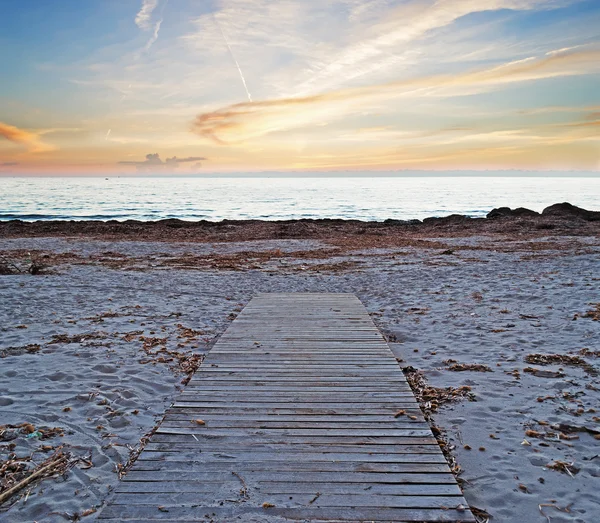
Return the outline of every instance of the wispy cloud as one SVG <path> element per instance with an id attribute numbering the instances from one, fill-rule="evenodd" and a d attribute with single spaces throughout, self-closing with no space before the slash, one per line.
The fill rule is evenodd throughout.
<path id="1" fill-rule="evenodd" d="M 197 116 L 193 126 L 194 132 L 217 143 L 236 142 L 294 128 L 314 125 L 330 118 L 337 119 L 356 112 L 359 107 L 374 103 L 380 103 L 400 96 L 423 97 L 451 97 L 488 91 L 512 83 L 532 81 L 562 76 L 582 75 L 600 71 L 600 48 L 589 47 L 556 51 L 545 55 L 507 63 L 496 67 L 481 69 L 454 75 L 433 75 L 373 86 L 339 90 L 312 96 L 280 99 L 235 104 Z"/>
<path id="2" fill-rule="evenodd" d="M 153 13 L 157 8 L 160 0 L 143 0 L 142 5 L 135 18 L 135 22 L 138 27 L 144 31 L 152 31 L 152 34 L 145 45 L 143 50 L 148 51 L 157 40 L 163 20 L 163 12 L 169 0 L 164 0 L 159 20 L 153 21 Z"/>
<path id="3" fill-rule="evenodd" d="M 147 52 L 151 47 L 158 39 L 160 28 L 163 21 L 161 18 L 160 20 L 158 20 L 154 26 L 153 34 L 147 42 L 144 48 Z"/>
<path id="4" fill-rule="evenodd" d="M 142 5 L 135 18 L 135 22 L 138 27 L 143 30 L 150 30 L 152 26 L 151 21 L 153 11 L 155 10 L 158 4 L 158 0 L 143 0 Z"/>
<path id="5" fill-rule="evenodd" d="M 298 86 L 295 95 L 303 95 L 339 87 L 357 78 L 372 74 L 379 70 L 388 69 L 414 55 L 414 49 L 410 44 L 421 39 L 430 33 L 448 26 L 470 14 L 505 9 L 521 11 L 567 4 L 568 0 L 563 1 L 549 0 L 439 0 L 433 3 L 418 0 L 403 3 L 391 9 L 387 6 L 381 19 L 365 27 L 358 23 L 358 38 L 335 54 L 329 60 L 317 69 L 313 76 Z M 350 20 L 359 20 L 363 7 L 373 7 L 374 2 L 364 3 L 358 2 L 353 5 Z"/>
<path id="6" fill-rule="evenodd" d="M 47 152 L 55 149 L 55 147 L 47 144 L 40 140 L 39 133 L 23 130 L 11 125 L 0 122 L 0 136 L 11 142 L 19 145 L 25 148 L 28 152 L 35 153 Z"/>

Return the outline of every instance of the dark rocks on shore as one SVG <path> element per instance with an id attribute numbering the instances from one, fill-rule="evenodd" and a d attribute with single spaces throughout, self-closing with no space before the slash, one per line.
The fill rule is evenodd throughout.
<path id="1" fill-rule="evenodd" d="M 600 212 L 583 209 L 566 202 L 552 205 L 544 209 L 541 214 L 526 208 L 521 208 L 512 209 L 505 207 L 496 208 L 489 212 L 486 217 L 487 219 L 510 218 L 520 218 L 553 217 L 563 219 L 581 219 L 587 221 L 600 221 Z"/>
<path id="2" fill-rule="evenodd" d="M 566 202 L 550 205 L 542 211 L 542 216 L 549 216 L 563 218 L 579 218 L 588 221 L 600 221 L 600 211 L 591 211 L 578 207 Z"/>
<path id="3" fill-rule="evenodd" d="M 383 223 L 387 225 L 418 225 L 422 223 L 421 220 L 417 219 L 403 220 L 387 218 Z"/>
<path id="4" fill-rule="evenodd" d="M 274 238 L 320 239 L 327 237 L 337 237 L 344 238 L 356 235 L 418 234 L 422 231 L 436 230 L 436 234 L 473 234 L 487 232 L 533 232 L 540 230 L 566 231 L 570 234 L 596 234 L 600 223 L 600 212 L 586 210 L 567 203 L 559 203 L 546 208 L 541 214 L 525 208 L 512 209 L 505 207 L 494 209 L 484 219 L 455 214 L 443 217 L 432 217 L 421 220 L 401 220 L 389 219 L 382 222 L 338 219 L 262 220 L 187 221 L 176 219 L 149 221 L 128 220 L 123 222 L 91 220 L 73 221 L 42 221 L 26 222 L 18 220 L 0 221 L 0 238 L 29 237 L 57 237 L 84 236 L 109 239 L 135 239 L 141 241 L 241 241 Z"/>
<path id="5" fill-rule="evenodd" d="M 465 215 L 453 214 L 448 216 L 442 217 L 431 217 L 423 219 L 422 223 L 425 225 L 436 225 L 440 226 L 445 225 L 461 225 L 466 222 L 470 222 L 474 220 L 478 220 L 478 218 L 472 218 Z"/>
<path id="6" fill-rule="evenodd" d="M 510 218 L 521 217 L 536 217 L 541 215 L 537 212 L 526 208 L 520 207 L 513 210 L 508 207 L 499 207 L 501 208 L 496 208 L 489 212 L 486 216 L 486 218 L 491 219 L 502 218 L 506 217 Z"/>

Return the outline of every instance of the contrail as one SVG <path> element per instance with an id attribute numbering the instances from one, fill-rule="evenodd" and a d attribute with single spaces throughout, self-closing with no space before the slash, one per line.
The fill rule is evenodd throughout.
<path id="1" fill-rule="evenodd" d="M 111 129 L 109 129 L 106 134 L 105 138 L 107 141 L 109 137 L 111 132 Z"/>
<path id="2" fill-rule="evenodd" d="M 228 49 L 230 55 L 237 68 L 245 90 L 247 94 L 249 101 L 251 102 L 253 101 L 250 93 L 247 87 L 247 85 L 241 69 L 233 53 L 230 45 L 215 15 L 213 13 L 213 18 L 219 30 Z"/>

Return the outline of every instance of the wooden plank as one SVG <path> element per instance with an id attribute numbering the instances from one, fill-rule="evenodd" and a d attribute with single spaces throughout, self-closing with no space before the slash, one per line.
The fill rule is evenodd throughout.
<path id="1" fill-rule="evenodd" d="M 276 522 L 291 521 L 330 522 L 475 521 L 395 358 L 358 299 L 353 294 L 283 294 L 258 295 L 249 303 L 212 348 L 198 372 L 182 392 L 98 519 L 102 521 L 149 521 Z M 264 502 L 274 505 L 266 509 L 261 506 Z M 402 408 L 406 415 L 394 416 Z"/>
<path id="2" fill-rule="evenodd" d="M 457 484 L 384 484 L 372 483 L 367 487 L 360 483 L 339 482 L 331 483 L 318 483 L 318 491 L 322 493 L 352 495 L 359 495 L 367 493 L 371 495 L 419 496 L 424 495 L 457 496 L 462 494 Z M 161 482 L 125 481 L 120 483 L 115 492 L 120 493 L 146 493 L 150 494 L 159 493 L 209 493 L 213 495 L 231 491 L 239 493 L 240 485 L 239 479 L 232 474 L 230 480 L 203 482 L 198 481 L 182 482 L 165 481 Z M 257 481 L 254 488 L 273 494 L 311 494 L 314 498 L 315 492 L 315 483 L 295 481 L 289 482 L 264 481 Z"/>
<path id="3" fill-rule="evenodd" d="M 101 512 L 100 519 L 107 520 L 135 522 L 160 521 L 180 522 L 184 521 L 221 522 L 241 520 L 245 523 L 263 523 L 271 521 L 304 521 L 321 522 L 325 521 L 334 522 L 346 521 L 351 522 L 365 521 L 372 522 L 442 522 L 475 521 L 468 510 L 464 510 L 460 497 L 458 497 L 456 506 L 442 509 L 426 508 L 416 508 L 402 509 L 379 507 L 324 507 L 276 507 L 263 508 L 263 503 L 268 503 L 269 498 L 265 494 L 260 502 L 253 505 L 246 503 L 232 503 L 228 506 L 204 505 L 162 506 L 160 510 L 157 505 L 140 505 L 131 503 L 123 505 L 111 504 Z"/>

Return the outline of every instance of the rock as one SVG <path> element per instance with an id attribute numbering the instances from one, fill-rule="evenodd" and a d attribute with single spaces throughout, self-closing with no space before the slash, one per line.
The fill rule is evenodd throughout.
<path id="1" fill-rule="evenodd" d="M 491 219 L 507 217 L 536 217 L 540 214 L 530 209 L 520 207 L 513 210 L 508 207 L 501 207 L 494 209 L 487 214 L 486 218 Z"/>
<path id="2" fill-rule="evenodd" d="M 491 219 L 503 217 L 511 216 L 512 210 L 508 207 L 501 207 L 499 208 L 495 208 L 486 215 L 486 218 Z"/>
<path id="3" fill-rule="evenodd" d="M 537 212 L 523 207 L 519 207 L 519 208 L 514 209 L 513 214 L 514 216 L 525 217 L 536 217 L 541 215 Z"/>
<path id="4" fill-rule="evenodd" d="M 472 218 L 465 215 L 454 214 L 444 217 L 431 217 L 423 219 L 422 223 L 426 225 L 432 225 L 436 226 L 443 225 L 462 224 L 468 221 L 472 221 Z"/>
<path id="5" fill-rule="evenodd" d="M 404 220 L 392 219 L 391 218 L 384 220 L 383 224 L 390 225 L 418 225 L 422 223 L 421 220 L 415 219 Z"/>
<path id="6" fill-rule="evenodd" d="M 577 218 L 589 221 L 600 221 L 600 211 L 591 211 L 577 207 L 567 202 L 562 202 L 564 203 L 555 204 L 546 208 L 542 212 L 542 216 L 549 216 L 565 218 Z"/>

